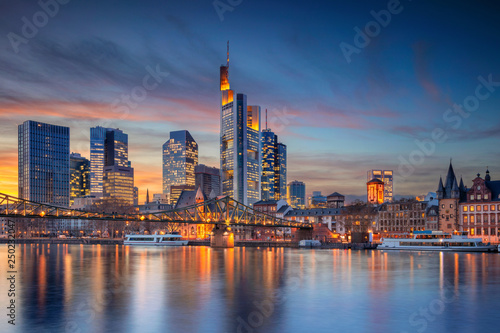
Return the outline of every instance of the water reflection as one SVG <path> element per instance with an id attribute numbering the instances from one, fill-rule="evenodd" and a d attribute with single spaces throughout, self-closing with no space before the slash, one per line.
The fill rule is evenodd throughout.
<path id="1" fill-rule="evenodd" d="M 496 314 L 497 300 L 500 295 L 500 254 L 360 251 L 340 250 L 258 249 L 252 248 L 214 249 L 206 247 L 155 248 L 122 246 L 44 245 L 18 245 L 16 254 L 19 259 L 17 288 L 18 318 L 17 331 L 78 332 L 300 332 L 307 330 L 331 331 L 356 329 L 362 332 L 386 332 L 399 331 L 416 332 L 420 330 L 466 332 L 473 323 L 475 329 L 492 330 L 499 324 Z M 0 325 L 1 331 L 11 330 L 4 321 Z M 6 258 L 7 249 L 4 245 L 0 250 L 0 255 Z M 7 281 L 1 280 L 0 289 L 7 290 Z M 6 260 L 2 260 L 0 267 L 7 272 Z"/>

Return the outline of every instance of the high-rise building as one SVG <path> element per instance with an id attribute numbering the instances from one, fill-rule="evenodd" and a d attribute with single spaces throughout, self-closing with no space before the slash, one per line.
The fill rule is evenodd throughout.
<path id="1" fill-rule="evenodd" d="M 287 154 L 286 145 L 278 142 L 277 145 L 277 151 L 275 165 L 275 200 L 286 199 L 287 195 Z"/>
<path id="2" fill-rule="evenodd" d="M 106 128 L 98 126 L 90 129 L 90 172 L 91 194 L 98 198 L 103 197 L 103 174 L 105 166 L 111 166 L 115 165 L 123 167 L 129 167 L 128 154 L 128 135 L 118 129 Z"/>
<path id="3" fill-rule="evenodd" d="M 70 156 L 70 205 L 72 206 L 75 198 L 84 197 L 90 195 L 90 161 L 82 156 L 78 153 L 72 153 Z"/>
<path id="4" fill-rule="evenodd" d="M 305 209 L 306 196 L 305 193 L 305 183 L 298 181 L 294 180 L 296 181 L 293 181 L 288 184 L 287 193 L 288 204 L 291 206 L 296 209 Z"/>
<path id="5" fill-rule="evenodd" d="M 138 206 L 139 204 L 139 191 L 138 187 L 134 187 L 133 190 L 133 204 L 134 206 Z"/>
<path id="6" fill-rule="evenodd" d="M 127 204 L 133 205 L 134 201 L 134 168 L 129 167 L 120 166 L 117 165 L 105 166 L 103 176 L 103 199 L 116 199 L 122 201 Z"/>
<path id="7" fill-rule="evenodd" d="M 265 201 L 270 200 L 275 200 L 286 199 L 287 194 L 286 171 L 286 145 L 278 142 L 278 137 L 270 129 L 266 129 L 261 132 L 262 158 L 261 195 L 261 199 Z"/>
<path id="8" fill-rule="evenodd" d="M 213 195 L 218 196 L 221 194 L 220 187 L 220 170 L 215 167 L 210 167 L 202 164 L 195 166 L 195 189 L 201 188 L 204 195 L 209 198 L 213 192 Z"/>
<path id="9" fill-rule="evenodd" d="M 227 66 L 221 66 L 220 88 L 221 92 L 221 118 L 220 141 L 220 166 L 221 172 L 222 194 L 229 196 L 246 205 L 251 205 L 260 200 L 261 188 L 261 152 L 260 107 L 247 105 L 247 96 L 241 93 L 235 94 L 233 90 L 229 89 L 228 73 L 229 63 L 228 55 Z"/>
<path id="10" fill-rule="evenodd" d="M 367 182 L 367 202 L 371 204 L 380 204 L 384 203 L 384 182 L 378 178 L 374 178 Z"/>
<path id="11" fill-rule="evenodd" d="M 187 130 L 171 131 L 170 134 L 170 138 L 163 146 L 163 193 L 168 194 L 171 192 L 171 186 L 186 185 L 194 189 L 195 183 L 195 166 L 198 165 L 198 145 L 191 135 Z"/>
<path id="12" fill-rule="evenodd" d="M 23 199 L 60 206 L 69 206 L 70 196 L 70 129 L 66 127 L 49 124 L 29 120 L 18 126 L 18 196 Z"/>
<path id="13" fill-rule="evenodd" d="M 393 171 L 391 170 L 368 170 L 367 175 L 367 182 L 368 182 L 375 178 L 380 180 L 384 183 L 384 187 L 383 202 L 392 202 L 393 198 Z"/>

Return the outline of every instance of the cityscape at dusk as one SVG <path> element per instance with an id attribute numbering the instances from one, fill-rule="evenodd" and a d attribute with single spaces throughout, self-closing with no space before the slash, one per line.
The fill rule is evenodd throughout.
<path id="1" fill-rule="evenodd" d="M 356 27 L 362 28 L 374 19 L 372 13 L 387 9 L 387 2 L 366 2 L 353 7 L 340 3 L 307 4 L 289 1 L 285 7 L 267 2 L 243 1 L 220 15 L 210 1 L 165 3 L 155 1 L 94 3 L 72 1 L 60 6 L 57 15 L 24 42 L 13 43 L 9 38 L 2 38 L 0 111 L 1 123 L 1 191 L 17 196 L 17 126 L 28 119 L 71 127 L 71 150 L 89 158 L 89 128 L 97 126 L 120 128 L 129 135 L 129 155 L 135 169 L 135 184 L 140 190 L 140 202 L 145 200 L 146 188 L 152 193 L 161 193 L 161 147 L 172 130 L 189 130 L 199 145 L 199 162 L 211 166 L 219 165 L 219 118 L 218 67 L 225 62 L 226 41 L 230 40 L 231 86 L 248 95 L 248 103 L 268 110 L 269 126 L 288 146 L 288 181 L 296 179 L 307 183 L 307 196 L 316 191 L 363 195 L 366 170 L 374 168 L 395 170 L 395 195 L 420 195 L 436 190 L 436 177 L 443 176 L 439 169 L 452 157 L 458 173 L 468 180 L 488 167 L 493 174 L 500 174 L 497 151 L 494 144 L 498 139 L 498 104 L 500 96 L 496 91 L 499 79 L 497 22 L 493 2 L 432 3 L 420 1 L 402 2 L 388 24 L 364 47 L 345 58 L 341 42 L 355 47 Z M 10 31 L 22 37 L 23 17 L 30 18 L 41 9 L 37 2 L 19 1 L 1 5 L 10 13 L 3 21 L 1 28 L 6 37 Z M 432 131 L 442 127 L 447 138 L 411 170 L 410 154 L 420 148 L 415 141 L 432 140 Z M 456 104 L 463 105 L 481 83 L 480 77 L 493 83 L 479 92 L 488 97 L 480 100 L 475 112 L 447 113 Z M 157 85 L 144 96 L 125 101 L 148 73 L 148 68 L 164 73 Z"/>
<path id="2" fill-rule="evenodd" d="M 417 0 L 283 2 L 239 0 L 141 1 L 19 0 L 0 3 L 0 203 L 0 306 L 1 310 L 0 332 L 183 332 L 281 333 L 286 332 L 495 332 L 499 328 L 500 268 L 500 5 L 492 0 L 443 1 Z"/>

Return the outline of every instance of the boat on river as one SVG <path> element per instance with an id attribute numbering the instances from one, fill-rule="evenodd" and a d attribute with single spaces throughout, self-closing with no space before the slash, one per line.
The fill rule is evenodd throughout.
<path id="1" fill-rule="evenodd" d="M 407 250 L 430 251 L 475 252 L 498 252 L 499 248 L 495 245 L 487 244 L 482 243 L 481 238 L 469 238 L 467 232 L 459 232 L 447 233 L 440 231 L 414 231 L 413 234 L 396 238 L 383 238 L 381 243 L 377 248 L 380 250 Z"/>
<path id="2" fill-rule="evenodd" d="M 141 245 L 164 246 L 182 246 L 188 244 L 188 240 L 183 240 L 181 235 L 177 234 L 156 234 L 150 235 L 130 234 L 126 234 L 124 241 L 124 245 Z"/>

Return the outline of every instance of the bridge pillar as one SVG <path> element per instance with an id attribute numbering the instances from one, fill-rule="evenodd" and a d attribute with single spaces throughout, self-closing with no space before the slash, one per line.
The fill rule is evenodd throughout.
<path id="1" fill-rule="evenodd" d="M 313 239 L 313 229 L 297 228 L 296 232 L 295 233 L 295 241 L 299 242 L 301 240 L 309 240 Z"/>
<path id="2" fill-rule="evenodd" d="M 210 246 L 216 248 L 234 248 L 234 235 L 230 227 L 224 224 L 216 224 L 213 229 L 211 238 L 210 242 Z"/>

